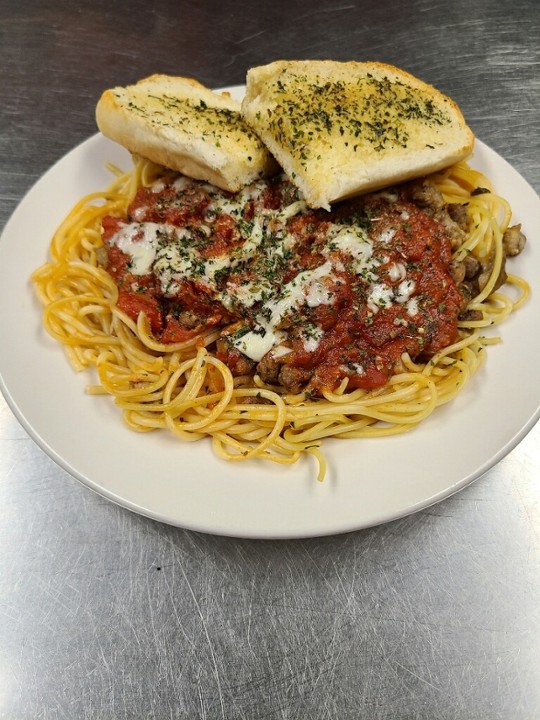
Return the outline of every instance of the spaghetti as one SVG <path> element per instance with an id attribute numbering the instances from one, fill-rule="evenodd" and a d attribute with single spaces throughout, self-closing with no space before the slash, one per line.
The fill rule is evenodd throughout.
<path id="1" fill-rule="evenodd" d="M 95 368 L 98 381 L 88 387 L 88 393 L 112 395 L 128 427 L 140 433 L 163 428 L 185 442 L 209 437 L 216 455 L 230 461 L 260 458 L 284 464 L 294 463 L 305 453 L 316 456 L 321 480 L 327 470 L 321 447 L 323 439 L 381 437 L 409 431 L 425 419 L 439 406 L 453 399 L 484 361 L 485 347 L 498 339 L 484 334 L 487 327 L 501 323 L 525 302 L 530 289 L 523 279 L 511 274 L 506 276 L 507 293 L 498 289 L 506 255 L 504 240 L 512 216 L 508 203 L 494 192 L 486 178 L 463 162 L 429 178 L 447 202 L 466 208 L 468 229 L 452 250 L 452 262 L 463 267 L 470 257 L 485 274 L 458 319 L 453 342 L 434 349 L 429 358 L 403 350 L 384 383 L 362 388 L 362 368 L 355 362 L 356 371 L 312 387 L 288 386 L 257 373 L 257 366 L 243 373 L 232 367 L 217 349 L 231 320 L 227 315 L 183 335 L 166 337 L 156 331 L 149 313 L 131 313 L 119 300 L 119 284 L 104 261 L 104 229 L 108 218 L 126 218 L 131 203 L 141 188 L 155 188 L 167 178 L 163 168 L 135 158 L 133 170 L 126 173 L 111 168 L 116 177 L 108 189 L 82 198 L 59 227 L 50 244 L 50 260 L 31 276 L 44 311 L 42 320 L 48 333 L 62 344 L 75 371 Z M 236 348 L 247 349 L 240 336 Z"/>

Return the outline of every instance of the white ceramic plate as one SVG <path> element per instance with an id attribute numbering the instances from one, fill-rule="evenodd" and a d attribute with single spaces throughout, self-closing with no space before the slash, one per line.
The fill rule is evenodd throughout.
<path id="1" fill-rule="evenodd" d="M 472 164 L 490 177 L 499 192 L 512 203 L 515 222 L 521 222 L 529 241 L 525 252 L 511 263 L 512 270 L 526 276 L 534 290 L 529 304 L 500 327 L 504 343 L 488 348 L 488 362 L 454 402 L 438 411 L 415 431 L 402 436 L 371 440 L 330 441 L 324 445 L 330 466 L 325 483 L 317 483 L 315 462 L 309 457 L 292 467 L 258 463 L 230 464 L 215 458 L 207 441 L 185 445 L 163 432 L 139 435 L 124 427 L 118 410 L 109 398 L 87 396 L 83 390 L 89 377 L 73 373 L 60 347 L 41 330 L 41 310 L 28 281 L 31 272 L 45 261 L 51 235 L 75 202 L 85 193 L 105 187 L 111 179 L 104 166 L 108 160 L 128 169 L 131 161 L 125 151 L 97 134 L 66 155 L 43 176 L 22 201 L 4 230 L 0 243 L 0 385 L 11 408 L 30 435 L 61 467 L 102 495 L 134 511 L 168 523 L 200 531 L 244 537 L 276 538 L 324 535 L 363 528 L 406 515 L 441 500 L 478 478 L 508 453 L 533 426 L 539 415 L 540 388 L 537 365 L 540 354 L 540 336 L 536 331 L 540 308 L 540 198 L 510 165 L 479 141 Z M 243 88 L 232 88 L 239 97 Z"/>

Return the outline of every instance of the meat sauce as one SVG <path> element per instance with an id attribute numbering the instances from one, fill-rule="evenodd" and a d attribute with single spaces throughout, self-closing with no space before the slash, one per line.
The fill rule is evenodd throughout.
<path id="1" fill-rule="evenodd" d="M 257 372 L 267 382 L 278 382 L 293 392 L 305 388 L 317 395 L 324 389 L 334 389 L 347 377 L 349 388 L 373 389 L 384 385 L 397 369 L 404 351 L 414 359 L 427 359 L 457 339 L 457 322 L 463 299 L 450 271 L 452 240 L 445 226 L 426 209 L 415 203 L 408 184 L 340 203 L 330 212 L 309 210 L 293 186 L 282 177 L 258 182 L 233 196 L 210 185 L 178 176 L 166 178 L 137 193 L 125 218 L 106 217 L 103 221 L 103 237 L 107 253 L 107 269 L 119 287 L 118 306 L 135 321 L 140 311 L 147 315 L 153 334 L 163 343 L 183 341 L 215 328 L 223 329 L 215 351 L 236 375 Z"/>

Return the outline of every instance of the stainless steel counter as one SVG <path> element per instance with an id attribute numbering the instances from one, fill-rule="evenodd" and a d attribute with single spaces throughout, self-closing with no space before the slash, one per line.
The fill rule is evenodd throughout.
<path id="1" fill-rule="evenodd" d="M 292 541 L 251 541 L 196 534 L 140 517 L 101 498 L 59 469 L 32 441 L 0 399 L 0 719 L 105 718 L 388 719 L 532 720 L 540 716 L 540 431 L 537 426 L 514 451 L 469 488 L 425 511 L 375 528 L 339 536 Z M 55 161 L 95 131 L 93 108 L 102 89 L 158 72 L 192 75 L 211 87 L 243 83 L 247 67 L 279 58 L 377 59 L 404 67 L 456 98 L 477 136 L 507 159 L 538 192 L 540 185 L 540 7 L 536 0 L 449 2 L 434 0 L 322 3 L 297 0 L 250 3 L 231 1 L 113 3 L 97 0 L 76 3 L 0 0 L 0 226 L 4 225 L 27 189 Z M 37 355 L 20 371 L 40 372 Z"/>

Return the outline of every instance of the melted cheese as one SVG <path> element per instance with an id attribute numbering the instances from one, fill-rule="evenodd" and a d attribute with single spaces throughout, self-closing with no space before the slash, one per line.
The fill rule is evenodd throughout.
<path id="1" fill-rule="evenodd" d="M 387 285 L 384 283 L 376 283 L 371 286 L 367 301 L 367 305 L 372 312 L 377 312 L 382 308 L 388 307 L 392 305 L 393 297 L 393 291 L 392 287 Z"/>
<path id="2" fill-rule="evenodd" d="M 312 353 L 316 351 L 324 334 L 324 332 L 322 328 L 318 326 L 313 326 L 304 329 L 301 334 L 304 351 L 308 353 Z"/>
<path id="3" fill-rule="evenodd" d="M 119 249 L 130 257 L 131 265 L 130 269 L 133 274 L 138 275 L 144 275 L 151 272 L 156 255 L 158 243 L 158 233 L 164 234 L 168 232 L 174 233 L 176 229 L 171 226 L 168 227 L 162 224 L 150 223 L 132 223 L 122 227 L 114 236 L 111 244 L 116 245 Z"/>
<path id="4" fill-rule="evenodd" d="M 313 287 L 321 278 L 332 275 L 332 264 L 328 261 L 316 269 L 299 273 L 293 280 L 286 284 L 279 295 L 274 299 L 264 304 L 259 314 L 255 328 L 251 331 L 234 340 L 233 343 L 237 349 L 253 360 L 258 362 L 277 344 L 283 339 L 276 327 L 288 314 L 302 306 L 311 292 Z"/>

